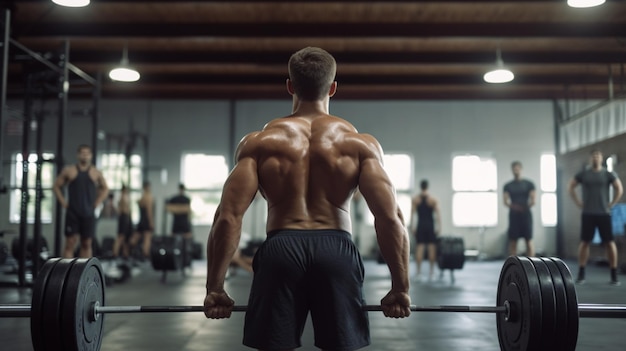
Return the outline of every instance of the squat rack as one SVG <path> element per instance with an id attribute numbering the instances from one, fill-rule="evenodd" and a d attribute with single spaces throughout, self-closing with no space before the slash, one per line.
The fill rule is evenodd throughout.
<path id="1" fill-rule="evenodd" d="M 101 94 L 101 75 L 99 74 L 94 78 L 70 62 L 70 41 L 65 40 L 57 63 L 53 62 L 26 47 L 10 36 L 11 24 L 11 14 L 10 9 L 4 9 L 2 32 L 0 46 L 2 50 L 2 60 L 0 67 L 0 161 L 4 158 L 4 135 L 3 124 L 7 113 L 7 87 L 9 56 L 10 47 L 27 55 L 31 58 L 58 75 L 57 86 L 58 113 L 56 155 L 54 160 L 58 176 L 64 166 L 64 160 L 63 156 L 65 127 L 68 114 L 68 99 L 70 84 L 70 72 L 92 87 L 92 103 L 91 116 L 92 122 L 91 145 L 93 153 L 93 162 L 96 163 L 97 151 L 97 142 L 100 114 L 99 110 Z M 41 198 L 42 193 L 40 172 L 43 154 L 39 144 L 37 150 L 37 171 L 35 213 L 36 213 L 34 225 L 34 238 L 31 256 L 33 260 L 32 274 L 35 279 L 40 263 L 37 259 L 42 242 L 41 223 Z M 27 224 L 26 211 L 22 210 L 20 221 L 19 241 L 21 254 L 18 261 L 18 286 L 25 286 L 26 269 Z M 54 256 L 60 256 L 61 251 L 62 229 L 61 225 L 63 209 L 57 201 L 55 209 Z M 27 164 L 29 148 L 26 139 L 23 143 L 22 158 L 23 164 Z M 5 192 L 4 175 L 3 162 L 0 163 L 0 192 Z M 28 138 L 29 125 L 25 124 L 32 116 L 24 116 L 23 138 Z M 38 118 L 37 132 L 38 145 L 41 135 L 41 119 Z M 22 193 L 22 208 L 27 207 L 28 195 Z M 23 182 L 26 182 L 27 168 L 25 165 Z"/>

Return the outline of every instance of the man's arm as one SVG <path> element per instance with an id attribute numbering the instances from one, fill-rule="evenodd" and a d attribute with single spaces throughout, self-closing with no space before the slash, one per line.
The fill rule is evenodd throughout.
<path id="1" fill-rule="evenodd" d="M 611 203 L 610 204 L 610 208 L 614 206 L 618 203 L 620 199 L 623 194 L 623 187 L 621 182 L 619 178 L 617 178 L 612 182 L 613 190 L 614 188 L 613 195 L 613 199 Z"/>
<path id="2" fill-rule="evenodd" d="M 107 197 L 109 192 L 109 188 L 108 185 L 101 172 L 98 169 L 97 173 L 98 173 L 97 179 L 98 189 L 98 195 L 95 202 L 94 207 L 98 207 Z"/>
<path id="3" fill-rule="evenodd" d="M 206 288 L 207 294 L 204 302 L 206 318 L 229 318 L 232 311 L 233 302 L 224 289 L 225 276 L 230 263 L 237 249 L 241 234 L 243 216 L 253 200 L 258 189 L 257 163 L 253 155 L 254 147 L 248 144 L 246 136 L 239 147 L 237 154 L 237 162 L 226 181 L 224 186 L 221 200 L 215 214 L 214 221 L 209 234 L 207 245 L 207 275 Z"/>
<path id="4" fill-rule="evenodd" d="M 433 210 L 435 221 L 435 233 L 438 235 L 442 232 L 441 217 L 439 206 L 437 200 L 433 200 Z"/>
<path id="5" fill-rule="evenodd" d="M 68 206 L 67 202 L 63 194 L 62 189 L 65 185 L 67 181 L 68 177 L 67 176 L 67 168 L 64 168 L 61 172 L 57 177 L 53 185 L 53 191 L 58 201 L 63 208 L 67 208 Z"/>
<path id="6" fill-rule="evenodd" d="M 382 149 L 374 138 L 370 137 L 370 154 L 362 158 L 359 182 L 359 187 L 375 219 L 374 225 L 381 254 L 387 263 L 391 274 L 392 285 L 391 290 L 381 301 L 383 312 L 387 317 L 406 317 L 410 314 L 409 279 L 409 242 L 408 235 L 404 227 L 402 214 L 396 201 L 395 191 L 391 182 L 383 167 L 382 160 Z"/>
<path id="7" fill-rule="evenodd" d="M 411 209 L 409 215 L 409 231 L 414 232 L 415 230 L 414 224 L 415 226 L 416 208 L 417 196 L 416 196 L 411 199 Z"/>
<path id="8" fill-rule="evenodd" d="M 190 204 L 169 203 L 167 204 L 166 205 L 166 210 L 171 213 L 174 214 L 186 214 L 191 212 L 191 208 Z"/>
<path id="9" fill-rule="evenodd" d="M 568 187 L 568 191 L 570 196 L 574 202 L 574 203 L 580 208 L 584 207 L 578 196 L 576 190 L 577 184 L 578 186 L 578 181 L 574 178 L 572 178 L 569 183 Z"/>
<path id="10" fill-rule="evenodd" d="M 508 192 L 509 191 L 504 191 L 503 194 L 503 202 L 505 206 L 510 208 L 511 205 L 510 196 Z"/>
<path id="11" fill-rule="evenodd" d="M 528 207 L 530 208 L 534 206 L 536 202 L 536 190 L 534 189 L 529 192 Z"/>

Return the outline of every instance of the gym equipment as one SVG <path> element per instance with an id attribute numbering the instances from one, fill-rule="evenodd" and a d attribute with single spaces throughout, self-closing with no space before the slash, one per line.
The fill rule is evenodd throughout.
<path id="1" fill-rule="evenodd" d="M 411 306 L 411 312 L 426 312 L 496 313 L 498 337 L 502 350 L 574 350 L 577 342 L 579 317 L 592 318 L 626 318 L 626 305 L 588 304 L 578 304 L 574 283 L 570 271 L 559 258 L 547 258 L 508 257 L 502 268 L 498 285 L 497 306 Z M 37 278 L 33 290 L 32 305 L 0 305 L 0 317 L 30 317 L 34 351 L 49 350 L 98 351 L 101 346 L 104 315 L 108 313 L 200 312 L 204 311 L 202 306 L 105 306 L 104 278 L 98 258 L 82 259 L 61 259 L 55 258 L 46 262 Z M 368 305 L 363 308 L 368 311 L 380 311 L 383 307 Z M 247 306 L 233 306 L 233 312 L 246 311 Z"/>

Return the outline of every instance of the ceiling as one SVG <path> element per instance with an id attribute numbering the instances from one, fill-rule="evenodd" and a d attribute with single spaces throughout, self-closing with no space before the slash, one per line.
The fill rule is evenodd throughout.
<path id="1" fill-rule="evenodd" d="M 423 99 L 427 100 L 472 99 L 602 99 L 626 93 L 626 1 L 609 0 L 603 6 L 587 9 L 568 8 L 565 0 L 541 1 L 341 1 L 173 1 L 95 0 L 86 8 L 64 8 L 45 0 L 4 1 L 11 9 L 11 36 L 15 41 L 53 61 L 65 42 L 69 43 L 71 64 L 92 76 L 103 75 L 102 96 L 106 98 L 227 99 L 289 99 L 285 89 L 287 62 L 291 53 L 305 46 L 319 46 L 331 52 L 338 62 L 337 80 L 340 86 L 335 99 Z M 8 94 L 18 95 L 24 92 L 23 77 L 28 70 L 27 57 L 12 47 Z M 137 83 L 112 82 L 106 75 L 121 59 L 126 44 L 130 62 L 142 75 Z M 482 75 L 494 66 L 498 46 L 505 65 L 516 74 L 515 81 L 504 84 L 486 84 Z M 74 83 L 69 91 L 75 95 L 86 92 Z"/>

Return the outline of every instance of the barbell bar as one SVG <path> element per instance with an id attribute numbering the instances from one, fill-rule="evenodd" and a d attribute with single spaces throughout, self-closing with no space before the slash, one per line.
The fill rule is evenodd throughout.
<path id="1" fill-rule="evenodd" d="M 579 318 L 626 318 L 626 305 L 610 304 L 578 304 L 574 283 L 568 268 L 559 258 L 547 258 L 509 257 L 504 263 L 498 283 L 496 306 L 410 306 L 412 312 L 495 313 L 501 350 L 574 350 L 577 342 Z M 203 312 L 204 306 L 105 306 L 104 276 L 100 263 L 96 258 L 86 259 L 66 259 L 54 258 L 47 261 L 42 268 L 33 287 L 32 303 L 28 305 L 0 305 L 0 317 L 30 317 L 32 339 L 34 350 L 98 351 L 101 346 L 104 315 L 120 313 Z M 383 307 L 375 305 L 365 305 L 364 311 L 381 311 Z M 247 306 L 234 305 L 233 312 L 246 312 Z"/>
<path id="2" fill-rule="evenodd" d="M 93 315 L 108 314 L 147 313 L 171 313 L 204 312 L 204 306 L 105 306 L 93 305 Z M 578 304 L 579 317 L 584 318 L 626 318 L 626 305 L 622 304 Z M 425 306 L 411 305 L 409 309 L 413 312 L 441 312 L 464 313 L 507 313 L 508 309 L 507 306 L 467 306 L 459 305 L 437 306 Z M 31 315 L 31 305 L 27 304 L 19 304 L 15 305 L 0 305 L 0 317 L 20 317 L 29 318 Z M 364 305 L 363 310 L 370 312 L 382 311 L 381 305 Z M 232 311 L 235 312 L 247 312 L 247 306 L 243 305 L 234 305 Z"/>

